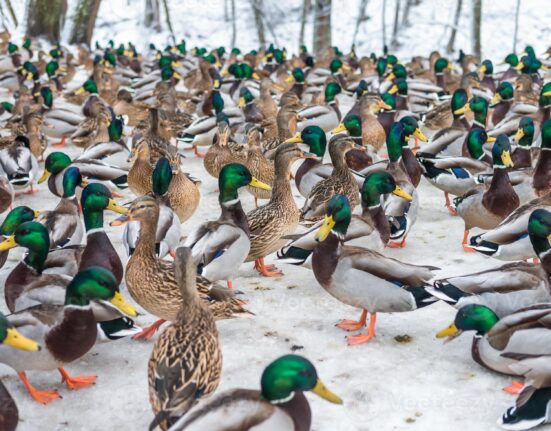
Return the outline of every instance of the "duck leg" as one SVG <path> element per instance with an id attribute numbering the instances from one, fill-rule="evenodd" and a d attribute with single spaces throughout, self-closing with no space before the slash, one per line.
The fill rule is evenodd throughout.
<path id="1" fill-rule="evenodd" d="M 367 315 L 367 310 L 363 309 L 359 321 L 343 319 L 338 323 L 335 326 L 346 331 L 356 331 L 362 329 L 366 325 Z"/>
<path id="2" fill-rule="evenodd" d="M 266 277 L 276 277 L 281 276 L 284 274 L 280 271 L 279 271 L 275 265 L 265 265 L 264 260 L 264 258 L 260 258 L 256 260 L 255 261 L 255 269 L 262 275 Z"/>
<path id="3" fill-rule="evenodd" d="M 68 389 L 75 390 L 85 388 L 90 386 L 94 384 L 98 376 L 72 376 L 63 368 L 58 369 L 62 377 L 62 383 L 65 383 Z"/>
<path id="4" fill-rule="evenodd" d="M 133 339 L 138 340 L 142 340 L 146 341 L 152 338 L 153 336 L 160 326 L 166 322 L 166 320 L 162 319 L 158 320 L 148 327 L 144 328 L 141 332 L 132 337 Z"/>
<path id="5" fill-rule="evenodd" d="M 367 333 L 363 334 L 360 334 L 352 336 L 346 336 L 349 346 L 362 344 L 367 342 L 371 340 L 375 335 L 376 313 L 371 313 L 369 327 Z"/>
<path id="6" fill-rule="evenodd" d="M 193 145 L 194 153 L 197 157 L 202 158 L 204 158 L 206 154 L 204 153 L 202 153 L 198 150 L 197 145 Z"/>
<path id="7" fill-rule="evenodd" d="M 449 193 L 447 192 L 445 192 L 445 205 L 448 210 L 449 213 L 453 216 L 457 216 L 457 212 L 451 205 L 451 203 L 449 197 Z"/>
<path id="8" fill-rule="evenodd" d="M 33 387 L 29 381 L 27 377 L 25 372 L 19 372 L 18 375 L 32 398 L 36 401 L 40 403 L 45 405 L 52 401 L 61 397 L 57 390 L 39 390 Z"/>
<path id="9" fill-rule="evenodd" d="M 464 235 L 462 243 L 463 248 L 465 252 L 472 252 L 476 251 L 474 249 L 467 245 L 468 241 L 469 230 L 465 230 L 464 233 Z"/>
<path id="10" fill-rule="evenodd" d="M 513 382 L 502 390 L 512 395 L 518 395 L 521 391 L 524 386 L 523 382 L 517 381 L 511 381 Z"/>
<path id="11" fill-rule="evenodd" d="M 406 237 L 405 235 L 401 242 L 397 242 L 389 241 L 387 245 L 390 248 L 404 248 L 406 245 Z"/>
<path id="12" fill-rule="evenodd" d="M 56 147 L 58 148 L 67 146 L 66 145 L 66 138 L 64 135 L 61 139 L 61 141 L 54 143 L 51 144 L 52 147 Z"/>
<path id="13" fill-rule="evenodd" d="M 228 289 L 233 289 L 233 281 L 231 280 L 227 280 L 227 285 Z"/>

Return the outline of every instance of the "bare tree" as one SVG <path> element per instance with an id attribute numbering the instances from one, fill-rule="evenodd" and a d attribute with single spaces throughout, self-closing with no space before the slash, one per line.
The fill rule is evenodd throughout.
<path id="1" fill-rule="evenodd" d="M 266 43 L 265 36 L 265 32 L 263 18 L 264 14 L 263 9 L 263 0 L 250 0 L 253 11 L 258 37 L 259 43 L 263 48 Z"/>
<path id="2" fill-rule="evenodd" d="M 19 26 L 18 25 L 18 20 L 15 12 L 12 5 L 11 0 L 4 0 L 4 2 L 7 8 L 11 19 L 15 27 Z M 2 14 L 4 17 L 4 13 L 2 9 Z"/>
<path id="3" fill-rule="evenodd" d="M 382 34 L 383 52 L 386 48 L 386 1 L 382 1 Z"/>
<path id="4" fill-rule="evenodd" d="M 457 0 L 455 13 L 454 17 L 453 26 L 451 30 L 450 38 L 447 45 L 446 49 L 447 53 L 452 53 L 454 49 L 455 40 L 459 23 L 461 12 L 463 0 Z"/>
<path id="5" fill-rule="evenodd" d="M 162 0 L 163 2 L 164 9 L 167 26 L 170 32 L 173 39 L 173 43 L 175 40 L 175 36 L 171 20 L 170 10 L 167 3 L 167 0 Z"/>
<path id="6" fill-rule="evenodd" d="M 410 26 L 409 17 L 410 8 L 413 2 L 413 0 L 406 0 L 404 10 L 402 16 L 402 18 L 401 25 L 405 27 Z"/>
<path id="7" fill-rule="evenodd" d="M 161 31 L 160 17 L 160 13 L 159 0 L 146 0 L 145 4 L 144 25 L 148 28 L 152 28 L 157 32 Z"/>
<path id="8" fill-rule="evenodd" d="M 101 0 L 79 0 L 74 15 L 70 39 L 70 43 L 83 43 L 90 46 L 94 28 Z"/>
<path id="9" fill-rule="evenodd" d="M 232 32 L 231 47 L 233 48 L 235 47 L 236 37 L 236 21 L 235 4 L 235 0 L 231 0 L 231 14 L 232 28 Z"/>
<path id="10" fill-rule="evenodd" d="M 315 7 L 314 30 L 313 42 L 314 54 L 319 55 L 329 47 L 331 46 L 331 5 L 332 7 L 331 0 L 315 0 Z"/>
<path id="11" fill-rule="evenodd" d="M 365 16 L 366 9 L 368 2 L 368 0 L 361 0 L 359 8 L 359 10 L 356 21 L 352 44 L 356 44 L 356 40 L 359 30 L 360 24 L 367 19 L 366 14 Z"/>
<path id="12" fill-rule="evenodd" d="M 301 24 L 299 38 L 299 46 L 305 45 L 304 44 L 304 36 L 307 17 L 309 14 L 311 10 L 311 0 L 303 0 L 301 19 Z"/>
<path id="13" fill-rule="evenodd" d="M 57 43 L 60 38 L 60 31 L 63 26 L 67 9 L 67 0 L 29 0 L 27 12 L 27 35 L 31 37 L 37 37 L 41 36 L 45 37 L 52 42 Z"/>
<path id="14" fill-rule="evenodd" d="M 517 0 L 515 14 L 515 25 L 513 41 L 513 52 L 516 52 L 517 39 L 518 35 L 519 17 L 520 4 L 520 0 Z"/>
<path id="15" fill-rule="evenodd" d="M 400 0 L 396 0 L 395 5 L 395 12 L 393 29 L 391 41 L 391 45 L 394 50 L 398 45 L 397 37 L 398 33 L 399 22 L 400 6 Z"/>
<path id="16" fill-rule="evenodd" d="M 481 59 L 481 30 L 482 8 L 482 0 L 473 0 L 472 7 L 473 7 L 472 20 L 472 27 L 473 25 L 472 34 L 472 50 L 474 55 Z"/>

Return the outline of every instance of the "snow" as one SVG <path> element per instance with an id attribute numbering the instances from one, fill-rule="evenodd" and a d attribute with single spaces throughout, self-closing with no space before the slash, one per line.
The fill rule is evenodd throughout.
<path id="1" fill-rule="evenodd" d="M 453 430 L 474 429 L 497 430 L 496 420 L 515 399 L 500 389 L 510 383 L 510 379 L 481 368 L 470 357 L 471 334 L 465 334 L 447 345 L 435 338 L 435 333 L 453 321 L 456 310 L 441 302 L 414 312 L 378 315 L 377 338 L 367 344 L 353 347 L 346 346 L 344 332 L 333 326 L 342 318 L 357 318 L 361 310 L 343 305 L 324 292 L 308 269 L 280 265 L 286 276 L 271 280 L 259 277 L 249 263 L 242 266 L 233 286 L 244 292 L 254 316 L 218 322 L 224 360 L 222 380 L 218 392 L 235 387 L 258 388 L 261 371 L 273 359 L 292 351 L 307 357 L 316 365 L 320 377 L 330 389 L 343 398 L 343 406 L 330 404 L 312 394 L 307 394 L 313 409 L 313 430 Z M 96 387 L 73 392 L 61 386 L 57 372 L 29 372 L 30 380 L 37 388 L 59 388 L 63 398 L 45 407 L 31 400 L 13 371 L 0 365 L 1 379 L 18 403 L 21 419 L 18 430 L 87 430 L 147 429 L 152 417 L 147 394 L 147 364 L 153 343 L 124 340 L 96 346 L 84 358 L 66 367 L 74 375 L 98 374 Z M 460 244 L 463 233 L 462 220 L 447 214 L 442 193 L 423 180 L 419 187 L 421 203 L 420 214 L 404 250 L 386 249 L 385 254 L 411 263 L 432 265 L 442 268 L 438 277 L 476 271 L 499 265 L 498 261 L 463 252 Z M 188 41 L 188 47 L 228 45 L 231 37 L 230 26 L 224 20 L 224 0 L 170 0 L 174 30 Z M 411 27 L 401 33 L 398 55 L 405 58 L 446 46 L 455 1 L 425 0 L 410 12 Z M 144 2 L 129 0 L 102 1 L 94 40 L 138 41 L 145 48 L 151 41 L 161 46 L 169 40 L 166 30 L 158 33 L 143 29 L 140 21 Z M 515 0 L 484 2 L 482 40 L 484 55 L 498 61 L 511 51 Z M 547 49 L 550 9 L 537 0 L 524 0 L 522 4 L 518 49 L 531 42 L 539 53 Z M 279 43 L 296 52 L 301 0 L 265 1 Z M 185 234 L 203 220 L 213 218 L 218 212 L 216 180 L 206 175 L 201 161 L 186 151 L 185 169 L 202 180 L 202 201 L 196 213 L 183 227 Z M 350 45 L 359 1 L 333 0 L 333 42 L 345 49 Z M 359 53 L 381 50 L 380 21 L 381 0 L 370 0 L 367 11 L 371 19 L 362 24 L 357 44 Z M 238 18 L 237 45 L 246 50 L 258 46 L 248 1 L 236 1 Z M 41 210 L 53 208 L 57 202 L 43 183 L 36 195 L 17 198 L 16 205 L 26 204 Z M 468 47 L 470 36 L 470 2 L 466 0 L 455 47 Z M 124 251 L 121 242 L 122 228 L 106 228 L 122 258 Z M 0 273 L 2 281 L 21 257 L 21 250 L 10 252 L 10 259 Z M 245 190 L 241 195 L 245 210 L 253 209 L 253 199 Z M 391 32 L 394 2 L 387 4 L 388 38 Z M 136 319 L 142 327 L 152 323 L 156 318 L 145 314 Z M 394 337 L 408 334 L 412 339 L 407 343 L 399 343 Z M 22 17 L 23 1 L 13 2 Z M 306 42 L 310 43 L 312 30 L 309 22 Z M 300 208 L 303 200 L 295 189 L 295 197 Z M 127 191 L 122 202 L 129 202 L 133 197 Z M 106 213 L 106 224 L 117 215 Z M 68 152 L 73 156 L 79 153 L 74 147 Z M 76 2 L 70 0 L 70 12 Z M 272 255 L 267 262 L 276 263 Z"/>

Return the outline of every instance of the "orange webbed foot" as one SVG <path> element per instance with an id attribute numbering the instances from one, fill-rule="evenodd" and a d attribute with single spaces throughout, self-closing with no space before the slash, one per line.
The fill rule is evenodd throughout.
<path id="1" fill-rule="evenodd" d="M 372 339 L 375 335 L 376 334 L 372 334 L 368 333 L 360 334 L 346 337 L 349 346 L 357 345 L 366 343 Z"/>
<path id="2" fill-rule="evenodd" d="M 62 376 L 62 383 L 65 383 L 68 389 L 72 390 L 76 390 L 88 387 L 95 384 L 96 379 L 97 381 L 97 376 L 71 376 L 67 371 L 60 367 L 59 371 Z"/>
<path id="3" fill-rule="evenodd" d="M 524 386 L 525 385 L 521 382 L 517 381 L 511 381 L 513 382 L 502 390 L 512 395 L 518 395 L 521 391 Z"/>
<path id="4" fill-rule="evenodd" d="M 151 339 L 160 326 L 166 322 L 165 320 L 161 319 L 158 320 L 148 327 L 144 328 L 141 332 L 131 337 L 135 340 L 142 340 L 147 341 Z"/>
<path id="5" fill-rule="evenodd" d="M 39 390 L 33 387 L 26 376 L 25 372 L 17 373 L 25 386 L 30 396 L 36 401 L 40 403 L 45 405 L 61 397 L 57 390 Z"/>

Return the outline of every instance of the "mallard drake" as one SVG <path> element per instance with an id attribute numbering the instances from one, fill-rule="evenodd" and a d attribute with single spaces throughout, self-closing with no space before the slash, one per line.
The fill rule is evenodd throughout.
<path id="1" fill-rule="evenodd" d="M 340 123 L 342 115 L 341 114 L 336 97 L 342 91 L 341 87 L 338 83 L 331 81 L 325 86 L 324 95 L 325 96 L 324 105 L 314 105 L 305 107 L 298 111 L 298 129 L 299 131 L 308 126 L 315 125 L 320 127 L 326 132 L 328 132 L 336 127 Z"/>
<path id="2" fill-rule="evenodd" d="M 221 210 L 221 215 L 217 220 L 204 223 L 192 231 L 188 236 L 184 244 L 185 247 L 190 247 L 196 264 L 198 268 L 198 273 L 210 281 L 227 280 L 229 285 L 232 286 L 231 281 L 237 273 L 240 264 L 244 262 L 249 253 L 250 248 L 249 227 L 238 196 L 238 189 L 246 186 L 270 190 L 270 186 L 256 179 L 246 167 L 240 164 L 232 163 L 223 167 L 219 176 L 219 199 Z"/>
<path id="3" fill-rule="evenodd" d="M 174 263 L 159 259 L 155 255 L 155 232 L 159 215 L 159 206 L 155 198 L 148 196 L 144 196 L 135 200 L 131 205 L 128 212 L 129 220 L 140 221 L 140 235 L 134 252 L 127 263 L 125 279 L 128 290 L 133 299 L 146 310 L 160 319 L 136 337 L 147 339 L 151 338 L 159 327 L 166 321 L 174 321 L 181 306 L 181 298 L 178 287 L 174 278 Z M 240 312 L 244 311 L 229 289 L 213 288 L 210 282 L 204 277 L 197 276 L 197 285 L 201 298 L 206 301 L 217 319 L 228 318 L 235 312 Z"/>
<path id="4" fill-rule="evenodd" d="M 15 193 L 14 189 L 12 185 L 7 177 L 3 172 L 0 172 L 0 213 L 4 212 L 12 206 L 15 197 Z"/>
<path id="5" fill-rule="evenodd" d="M 28 138 L 24 136 L 17 136 L 13 142 L 5 148 L 0 149 L 0 165 L 3 171 L 6 175 L 11 185 L 16 189 L 22 189 L 29 188 L 27 193 L 33 193 L 37 191 L 32 187 L 37 178 L 39 169 L 37 159 L 31 152 Z"/>
<path id="6" fill-rule="evenodd" d="M 220 381 L 222 358 L 214 316 L 212 312 L 199 296 L 196 287 L 196 267 L 190 248 L 180 247 L 176 252 L 174 267 L 174 278 L 180 290 L 181 306 L 175 321 L 165 329 L 156 341 L 148 365 L 149 396 L 155 417 L 150 428 L 159 427 L 166 430 L 171 424 L 184 415 L 203 397 L 207 397 L 215 391 Z"/>
<path id="7" fill-rule="evenodd" d="M 68 109 L 64 109 L 59 107 L 54 107 L 54 97 L 50 87 L 42 87 L 40 90 L 40 96 L 42 103 L 42 111 L 44 121 L 42 125 L 42 131 L 47 137 L 57 139 L 62 139 L 58 142 L 51 145 L 56 146 L 64 146 L 67 138 L 73 134 L 77 130 L 79 126 L 86 118 L 81 114 Z"/>
<path id="8" fill-rule="evenodd" d="M 70 167 L 64 171 L 63 180 L 63 195 L 55 208 L 50 211 L 43 211 L 38 218 L 37 221 L 43 224 L 48 229 L 50 240 L 50 247 L 52 248 L 70 245 L 80 244 L 83 236 L 83 229 L 80 210 L 76 194 L 76 189 L 78 186 L 83 187 L 87 185 L 86 181 L 82 177 L 78 168 L 74 167 Z"/>
<path id="9" fill-rule="evenodd" d="M 270 189 L 248 186 L 247 189 L 254 197 L 255 201 L 255 207 L 258 207 L 258 199 L 270 199 L 272 194 L 271 187 L 273 185 L 275 174 L 275 169 L 273 160 L 268 160 L 263 153 L 261 143 L 261 133 L 257 126 L 246 126 L 247 138 L 247 152 L 246 159 L 242 162 L 249 170 L 253 176 L 262 182 L 270 186 Z"/>
<path id="10" fill-rule="evenodd" d="M 301 217 L 305 220 L 316 220 L 323 216 L 326 204 L 333 195 L 340 193 L 345 194 L 349 199 L 353 208 L 360 203 L 357 183 L 355 178 L 349 170 L 344 158 L 347 152 L 355 148 L 354 142 L 347 138 L 337 138 L 329 142 L 329 152 L 334 169 L 328 178 L 322 180 L 313 187 L 301 210 Z"/>
<path id="11" fill-rule="evenodd" d="M 480 272 L 442 279 L 434 281 L 434 286 L 426 289 L 432 295 L 458 308 L 468 304 L 480 304 L 490 307 L 497 315 L 502 317 L 510 314 L 525 306 L 543 302 L 551 302 L 548 277 L 551 266 L 551 262 L 547 256 L 551 248 L 548 237 L 551 233 L 551 213 L 546 210 L 540 208 L 531 213 L 528 223 L 528 237 L 535 254 L 541 259 L 541 265 L 535 265 L 523 262 L 517 262 L 503 265 L 496 268 Z"/>
<path id="12" fill-rule="evenodd" d="M 2 241 L 14 233 L 15 229 L 22 223 L 28 221 L 32 221 L 40 215 L 40 211 L 33 210 L 27 206 L 18 206 L 8 213 L 0 226 L 0 241 Z M 0 269 L 5 263 L 9 253 L 8 251 L 0 252 Z"/>
<path id="13" fill-rule="evenodd" d="M 49 154 L 46 158 L 44 166 L 44 171 L 38 181 L 39 184 L 48 180 L 48 189 L 56 196 L 63 197 L 63 179 L 65 170 L 71 166 L 78 168 L 82 176 L 92 181 L 97 181 L 108 182 L 120 188 L 125 188 L 128 183 L 128 178 L 129 172 L 124 169 L 104 163 L 98 160 L 79 158 L 72 161 L 68 155 L 62 152 L 57 151 Z"/>
<path id="14" fill-rule="evenodd" d="M 242 109 L 247 123 L 261 123 L 264 118 L 264 116 L 261 111 L 256 102 L 253 95 L 250 90 L 246 87 L 241 87 L 239 91 L 239 100 L 238 107 Z"/>
<path id="15" fill-rule="evenodd" d="M 378 156 L 374 152 L 374 147 L 366 144 L 365 149 L 353 149 L 347 152 L 345 156 L 346 163 L 349 168 L 355 171 L 360 171 L 367 168 L 372 165 L 374 160 L 378 160 Z M 360 117 L 357 115 L 349 113 L 345 116 L 340 124 L 336 128 L 331 131 L 332 136 L 343 132 L 347 133 L 349 138 L 353 140 L 358 145 L 363 145 L 362 123 Z"/>
<path id="16" fill-rule="evenodd" d="M 251 247 L 246 262 L 255 261 L 255 267 L 263 276 L 278 276 L 282 273 L 264 264 L 264 257 L 278 250 L 285 244 L 286 240 L 282 237 L 294 232 L 299 222 L 300 214 L 293 197 L 289 181 L 292 163 L 300 159 L 308 158 L 314 156 L 301 150 L 294 144 L 283 144 L 277 147 L 275 154 L 275 178 L 272 191 L 272 196 L 269 202 L 251 211 L 247 215 L 251 237 Z"/>
<path id="17" fill-rule="evenodd" d="M 532 118 L 528 117 L 522 117 L 519 123 L 519 125 L 514 137 L 513 151 L 511 155 L 512 160 L 516 169 L 528 168 L 532 168 L 532 144 L 534 143 L 535 127 Z"/>
<path id="18" fill-rule="evenodd" d="M 514 101 L 514 89 L 511 83 L 505 81 L 500 83 L 496 89 L 493 98 L 492 96 L 490 107 L 493 108 L 493 112 L 491 116 L 491 121 L 493 125 L 496 125 L 502 121 L 509 111 Z"/>
<path id="19" fill-rule="evenodd" d="M 16 371 L 33 399 L 42 404 L 46 404 L 60 397 L 58 390 L 38 390 L 31 385 L 25 371 L 34 370 L 46 371 L 58 368 L 64 382 L 69 389 L 78 389 L 93 385 L 97 376 L 72 376 L 63 368 L 64 364 L 73 362 L 83 356 L 94 346 L 97 336 L 97 327 L 90 301 L 97 300 L 109 301 L 117 308 L 125 309 L 129 306 L 120 295 L 116 295 L 116 280 L 110 272 L 101 267 L 91 267 L 78 273 L 68 285 L 66 291 L 64 305 L 39 305 L 10 315 L 8 320 L 22 335 L 38 341 L 42 347 L 41 351 L 29 352 L 15 351 L 8 347 L 0 344 L 0 362 L 9 366 Z"/>
<path id="20" fill-rule="evenodd" d="M 510 155 L 510 145 L 507 136 L 499 135 L 492 148 L 492 153 L 494 172 L 490 187 L 486 190 L 474 189 L 462 196 L 454 199 L 454 205 L 459 216 L 464 220 L 465 228 L 462 245 L 465 251 L 472 251 L 467 244 L 469 230 L 474 227 L 485 229 L 493 229 L 520 205 L 520 200 L 512 185 L 506 168 L 513 166 Z"/>
<path id="21" fill-rule="evenodd" d="M 412 197 L 397 186 L 392 176 L 388 172 L 383 171 L 370 174 L 366 177 L 361 190 L 362 215 L 352 215 L 351 222 L 343 241 L 349 245 L 361 245 L 372 250 L 381 251 L 390 239 L 390 227 L 382 206 L 381 197 L 388 194 L 393 194 L 412 201 Z M 324 221 L 320 221 L 306 232 L 291 236 L 292 240 L 278 252 L 278 258 L 286 262 L 311 268 L 311 253 L 317 245 L 315 235 Z"/>
<path id="22" fill-rule="evenodd" d="M 260 430 L 267 429 L 296 429 L 311 430 L 311 411 L 308 401 L 302 392 L 311 391 L 331 403 L 342 404 L 342 400 L 326 388 L 318 377 L 315 367 L 308 359 L 297 355 L 285 355 L 270 363 L 265 369 L 261 378 L 261 390 L 235 389 L 218 394 L 193 409 L 170 428 L 171 431 L 213 429 L 221 429 L 220 424 L 224 424 L 223 429 L 249 429 L 251 425 Z"/>
<path id="23" fill-rule="evenodd" d="M 319 244 L 314 250 L 312 256 L 312 268 L 317 281 L 326 291 L 340 301 L 348 305 L 363 308 L 362 314 L 359 321 L 342 320 L 337 326 L 348 331 L 358 331 L 366 325 L 367 312 L 371 314 L 368 333 L 347 337 L 349 346 L 364 343 L 375 336 L 376 312 L 398 312 L 411 311 L 431 303 L 433 299 L 424 289 L 429 279 L 433 278 L 434 267 L 407 264 L 365 248 L 344 245 L 343 241 L 351 221 L 351 207 L 346 196 L 337 194 L 331 198 L 327 205 L 324 221 L 315 238 Z"/>

